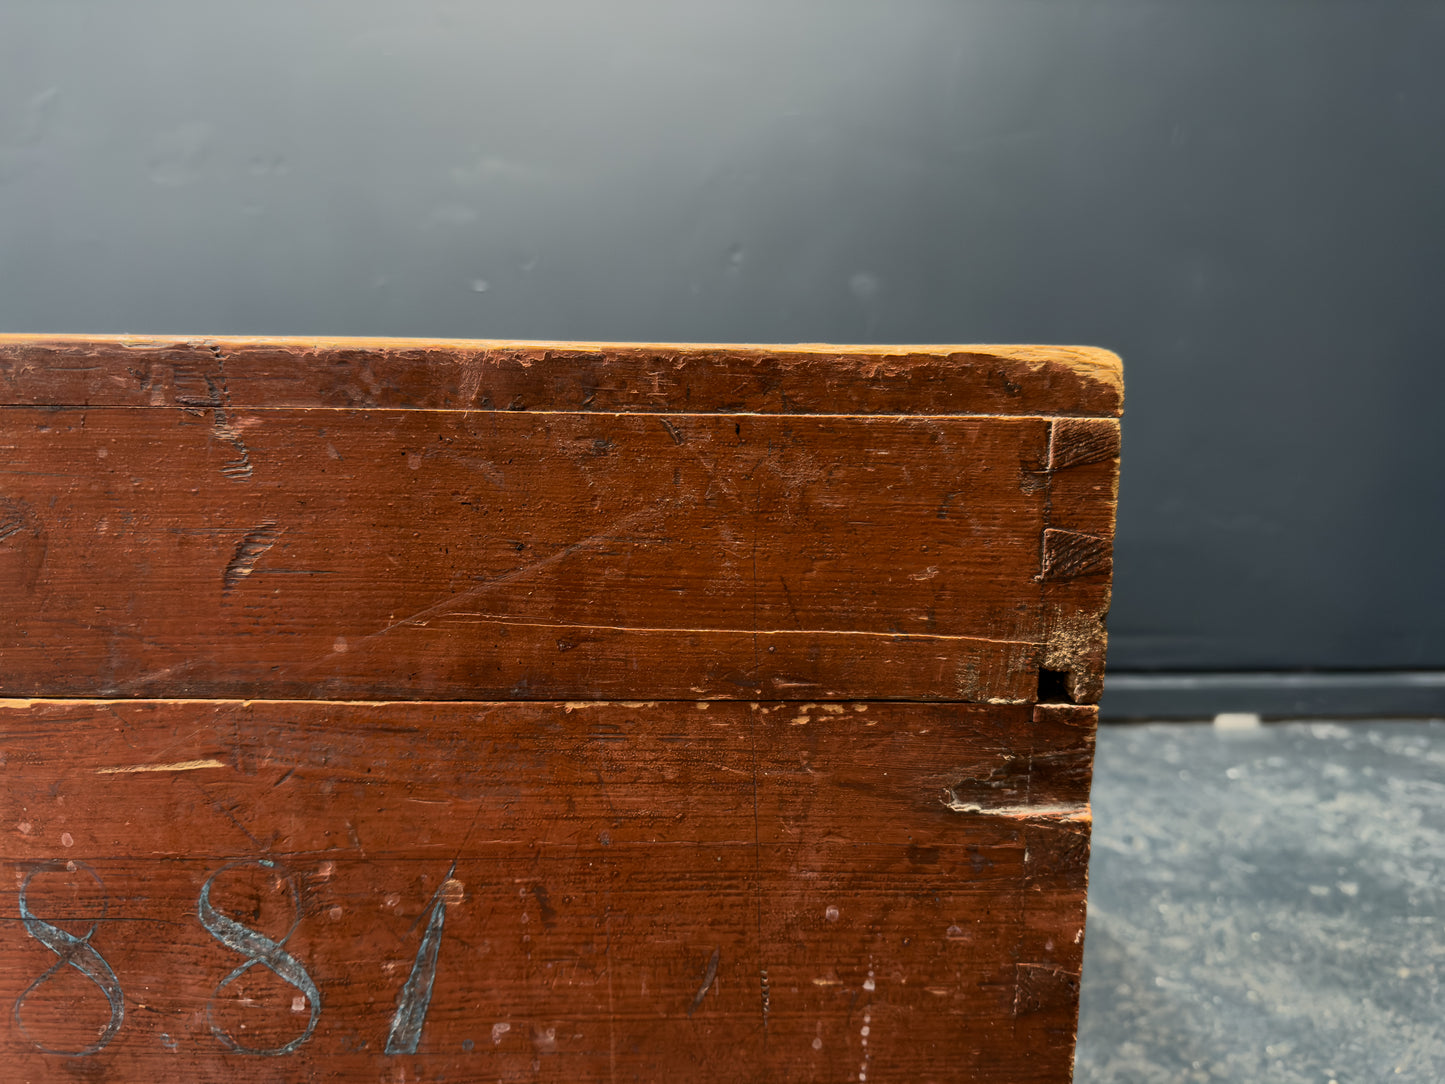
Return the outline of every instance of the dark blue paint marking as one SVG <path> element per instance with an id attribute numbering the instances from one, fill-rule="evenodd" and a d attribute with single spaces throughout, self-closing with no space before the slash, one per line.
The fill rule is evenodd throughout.
<path id="1" fill-rule="evenodd" d="M 210 902 L 211 885 L 221 873 L 245 866 L 258 866 L 274 870 L 276 865 L 266 858 L 232 863 L 213 873 L 203 885 L 198 902 L 198 918 L 205 929 L 222 944 L 247 958 L 246 962 L 231 972 L 220 981 L 207 1005 L 207 1019 L 213 1034 L 224 1046 L 241 1053 L 272 1056 L 289 1054 L 310 1038 L 316 1027 L 321 1011 L 320 992 L 304 967 L 282 947 L 298 927 L 302 916 L 301 905 L 294 880 L 288 875 L 283 876 L 295 906 L 295 915 L 290 927 L 279 940 L 274 941 L 217 911 Z M 214 1002 L 224 989 L 257 964 L 265 967 L 304 995 L 310 1007 L 309 1022 L 300 1036 L 281 1046 L 272 1048 L 250 1048 L 239 1043 L 214 1021 Z"/>
<path id="2" fill-rule="evenodd" d="M 701 985 L 688 1007 L 686 1015 L 690 1018 L 703 1003 L 708 992 L 715 982 L 720 962 L 720 949 L 714 949 L 705 969 Z"/>
<path id="3" fill-rule="evenodd" d="M 455 869 L 454 862 L 434 896 L 430 916 L 412 969 L 399 995 L 385 1050 L 388 1055 L 416 1053 L 432 994 L 436 971 L 437 959 L 442 938 L 446 905 L 444 895 Z"/>
<path id="4" fill-rule="evenodd" d="M 52 862 L 32 869 L 24 879 L 18 894 L 19 913 L 26 932 L 55 954 L 58 959 L 23 990 L 14 1003 L 13 1016 L 17 1027 L 35 1047 L 45 1053 L 73 1057 L 92 1056 L 109 1044 L 121 1028 L 124 1020 L 123 994 L 115 972 L 89 942 L 109 906 L 103 897 L 101 915 L 83 936 L 78 937 L 35 916 L 29 909 L 27 895 L 31 882 L 40 872 L 84 870 L 103 889 L 103 884 L 93 868 L 83 863 Z M 26 997 L 66 966 L 73 967 L 98 987 L 105 995 L 110 1008 L 110 1020 L 94 1043 L 79 1050 L 62 1050 L 48 1047 L 31 1036 L 22 1021 L 21 1010 Z"/>

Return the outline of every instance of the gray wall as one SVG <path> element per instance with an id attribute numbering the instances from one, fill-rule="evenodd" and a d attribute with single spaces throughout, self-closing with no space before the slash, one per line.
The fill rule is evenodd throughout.
<path id="1" fill-rule="evenodd" d="M 543 2 L 296 0 L 225 5 L 197 0 L 5 0 L 0 5 L 0 330 L 397 335 L 613 339 L 1076 342 L 1110 346 L 1127 359 L 1128 407 L 1111 661 L 1114 671 L 1445 670 L 1442 437 L 1435 415 L 1445 384 L 1439 323 L 1445 295 L 1445 4 L 1259 0 Z"/>

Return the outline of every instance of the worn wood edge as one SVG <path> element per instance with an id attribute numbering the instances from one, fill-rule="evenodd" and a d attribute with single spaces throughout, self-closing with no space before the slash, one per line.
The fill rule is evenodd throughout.
<path id="1" fill-rule="evenodd" d="M 731 358 L 760 359 L 782 356 L 905 362 L 912 360 L 953 360 L 961 366 L 986 358 L 1015 363 L 1034 373 L 1063 370 L 1106 394 L 1113 407 L 1090 414 L 1117 417 L 1122 409 L 1123 383 L 1121 358 L 1110 350 L 1088 346 L 1026 344 L 955 344 L 691 343 L 534 340 L 352 337 L 143 335 L 139 334 L 98 335 L 43 333 L 0 333 L 0 353 L 19 349 L 60 350 L 87 346 L 110 347 L 122 350 L 186 350 L 227 353 L 252 349 L 268 349 L 305 354 L 343 352 L 402 355 L 440 352 L 461 355 L 531 355 L 551 353 L 590 353 L 628 359 L 662 356 L 705 360 Z"/>
<path id="2" fill-rule="evenodd" d="M 879 357 L 910 355 L 939 357 L 988 356 L 1037 364 L 1061 363 L 1122 390 L 1122 359 L 1110 350 L 1091 346 L 1036 344 L 841 344 L 818 342 L 780 343 L 741 343 L 423 338 L 266 336 L 214 336 L 175 334 L 6 333 L 0 333 L 0 347 L 101 344 L 130 348 L 243 347 L 260 346 L 311 351 L 336 349 L 382 352 L 429 351 L 481 352 L 490 351 L 583 351 L 644 354 L 802 354 Z"/>
<path id="3" fill-rule="evenodd" d="M 1040 669 L 1066 672 L 1069 694 L 1076 703 L 1097 705 L 1104 692 L 1107 646 L 1107 619 L 1112 600 L 1113 556 L 1118 503 L 1122 430 L 1117 419 L 1090 419 L 1078 422 L 1056 420 L 1052 426 L 1049 457 L 1050 501 L 1040 545 L 1040 572 L 1045 628 Z M 1076 539 L 1093 546 L 1093 552 L 1074 570 L 1051 569 L 1051 541 Z M 1065 503 L 1056 498 L 1068 495 L 1067 480 L 1103 473 L 1106 488 L 1087 501 Z M 1081 453 L 1072 452 L 1056 439 L 1066 425 L 1080 438 Z M 1068 526 L 1052 526 L 1062 519 Z"/>

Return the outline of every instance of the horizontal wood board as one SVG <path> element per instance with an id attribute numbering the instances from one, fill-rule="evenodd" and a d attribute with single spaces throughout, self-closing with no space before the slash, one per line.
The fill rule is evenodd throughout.
<path id="1" fill-rule="evenodd" d="M 212 369 L 159 379 L 141 361 L 155 351 L 110 343 L 66 344 L 84 395 L 28 358 L 57 348 L 9 344 L 12 384 L 36 388 L 0 412 L 0 569 L 9 581 L 0 644 L 6 695 L 250 696 L 460 698 L 752 697 L 879 698 L 1028 702 L 1038 697 L 1041 667 L 1068 673 L 1072 700 L 1098 699 L 1117 460 L 1116 420 L 1030 415 L 827 414 L 468 409 L 237 405 L 327 397 L 273 390 L 286 379 L 315 384 L 335 354 L 349 365 L 446 367 L 442 348 L 304 351 L 296 345 L 190 347 Z M 894 405 L 880 357 L 802 354 L 795 373 L 784 356 L 752 354 L 852 410 Z M 1080 380 L 1077 358 L 1052 363 L 998 357 L 1040 381 Z M 563 365 L 542 348 L 472 352 L 542 373 Z M 601 381 L 660 358 L 641 347 L 589 362 Z M 708 380 L 731 379 L 721 351 L 673 354 Z M 149 375 L 149 405 L 120 405 L 140 370 Z M 977 376 L 976 368 L 945 354 L 913 360 Z M 251 359 L 254 383 L 228 374 Z M 1059 484 L 1083 471 L 1093 488 Z M 824 380 L 802 361 L 828 366 Z"/>
<path id="2" fill-rule="evenodd" d="M 15 701 L 0 709 L 6 863 L 16 874 L 0 888 L 0 994 L 18 1007 L 0 1025 L 9 1070 L 38 1081 L 64 1063 L 91 1079 L 282 1080 L 847 1080 L 1065 1080 L 1082 937 L 1088 786 L 1095 708 L 858 703 L 534 704 L 163 701 Z M 431 992 L 415 1054 L 386 1055 L 387 1039 L 437 901 L 444 907 Z M 278 943 L 302 967 L 286 981 L 259 965 L 225 987 L 219 984 L 248 955 L 202 921 L 201 893 L 212 911 Z M 68 965 L 33 986 L 68 946 L 100 981 Z M 35 1050 L 81 1051 L 121 1020 L 102 1050 L 69 1059 Z M 321 1012 L 309 1030 L 312 990 Z"/>

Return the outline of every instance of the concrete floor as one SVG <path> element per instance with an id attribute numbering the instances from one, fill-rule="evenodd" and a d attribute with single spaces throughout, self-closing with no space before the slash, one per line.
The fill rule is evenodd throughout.
<path id="1" fill-rule="evenodd" d="M 1094 789 L 1094 836 L 1076 1084 L 1137 1084 L 1226 1081 L 1307 1084 L 1445 1081 L 1445 722 L 1373 722 L 1283 723 L 1233 730 L 1206 724 L 1112 724 L 1101 729 Z"/>

